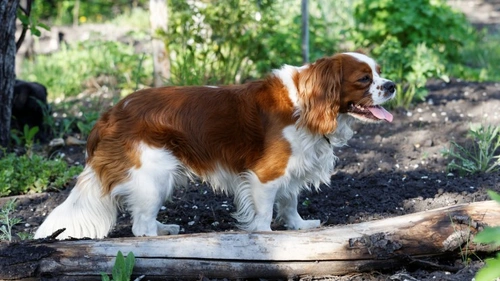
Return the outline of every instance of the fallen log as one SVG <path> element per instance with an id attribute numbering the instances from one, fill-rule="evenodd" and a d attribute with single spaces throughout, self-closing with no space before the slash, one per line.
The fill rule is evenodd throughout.
<path id="1" fill-rule="evenodd" d="M 471 253 L 475 251 L 494 251 L 499 249 L 473 244 L 472 237 L 485 226 L 500 226 L 500 205 L 493 201 L 458 205 L 375 221 L 303 231 L 282 231 L 255 233 L 232 232 L 195 234 L 158 237 L 117 238 L 97 240 L 53 241 L 42 240 L 19 243 L 4 243 L 0 245 L 0 279 L 17 280 L 36 278 L 64 280 L 78 280 L 99 279 L 100 272 L 110 273 L 118 251 L 135 253 L 136 261 L 134 276 L 146 275 L 149 280 L 170 278 L 181 279 L 197 279 L 201 276 L 212 278 L 286 278 L 308 276 L 340 275 L 349 273 L 393 268 L 406 263 L 411 259 L 457 253 L 461 250 Z"/>

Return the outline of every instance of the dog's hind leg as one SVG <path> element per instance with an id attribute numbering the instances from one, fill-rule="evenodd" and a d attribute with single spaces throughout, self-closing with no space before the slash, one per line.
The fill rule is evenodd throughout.
<path id="1" fill-rule="evenodd" d="M 274 183 L 261 183 L 257 176 L 252 173 L 248 173 L 245 180 L 235 192 L 235 204 L 238 211 L 232 215 L 239 221 L 239 228 L 248 231 L 271 231 L 271 225 L 273 214 L 273 209 L 275 198 L 278 188 Z"/>
<path id="2" fill-rule="evenodd" d="M 122 198 L 127 208 L 131 213 L 133 222 L 132 231 L 135 236 L 152 236 L 174 234 L 178 234 L 179 230 L 179 225 L 164 225 L 156 220 L 158 212 L 165 201 L 170 198 L 174 188 L 178 183 L 180 178 L 185 178 L 179 174 L 180 162 L 169 152 L 162 149 L 152 148 L 142 144 L 139 149 L 141 153 L 141 163 L 140 167 L 131 169 L 129 181 L 118 186 L 113 190 L 113 195 Z"/>

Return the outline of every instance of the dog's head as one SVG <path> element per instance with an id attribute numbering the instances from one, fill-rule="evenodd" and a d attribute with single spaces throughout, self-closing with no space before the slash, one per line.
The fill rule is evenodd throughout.
<path id="1" fill-rule="evenodd" d="M 312 133 L 325 134 L 333 133 L 337 126 L 337 115 L 342 114 L 348 114 L 362 121 L 378 121 L 385 120 L 391 122 L 394 117 L 380 105 L 394 97 L 396 93 L 395 84 L 391 81 L 380 77 L 380 67 L 372 58 L 360 53 L 342 53 L 327 58 L 323 58 L 307 66 L 303 67 L 298 75 L 298 95 L 301 106 L 301 112 L 299 112 L 299 124 L 306 126 Z"/>

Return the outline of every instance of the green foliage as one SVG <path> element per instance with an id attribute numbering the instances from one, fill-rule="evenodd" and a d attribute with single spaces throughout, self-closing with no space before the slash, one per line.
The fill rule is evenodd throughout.
<path id="1" fill-rule="evenodd" d="M 17 224 L 21 223 L 21 219 L 11 217 L 11 213 L 15 210 L 16 206 L 16 201 L 17 200 L 13 199 L 7 202 L 0 210 L 0 225 L 1 223 L 0 232 L 0 240 L 3 240 L 12 241 L 13 237 L 12 232 L 12 227 Z"/>
<path id="2" fill-rule="evenodd" d="M 117 87 L 123 90 L 135 90 L 137 81 L 143 84 L 149 84 L 151 74 L 146 72 L 143 69 L 153 69 L 149 67 L 152 63 L 151 58 L 143 62 L 140 54 L 136 54 L 133 47 L 119 42 L 95 40 L 97 41 L 84 41 L 68 47 L 64 48 L 60 51 L 49 55 L 38 55 L 36 61 L 26 61 L 20 75 L 23 79 L 31 81 L 36 81 L 47 86 L 50 99 L 60 98 L 69 96 L 73 96 L 80 93 L 82 88 L 82 82 L 92 77 L 107 76 L 117 77 L 117 85 L 110 84 L 105 86 L 112 87 Z M 146 67 L 141 67 L 141 63 L 149 63 Z"/>
<path id="3" fill-rule="evenodd" d="M 24 145 L 26 149 L 28 155 L 31 155 L 31 151 L 33 147 L 35 140 L 35 136 L 38 132 L 40 127 L 36 126 L 31 128 L 26 124 L 23 128 L 23 132 L 22 133 L 16 130 L 15 129 L 11 130 L 11 137 L 14 142 L 18 145 Z"/>
<path id="4" fill-rule="evenodd" d="M 475 280 L 480 281 L 490 281 L 500 277 L 500 252 L 498 252 L 495 258 L 487 259 L 485 260 L 486 266 L 479 270 L 475 276 Z M 500 244 L 500 227 L 486 227 L 484 230 L 477 234 L 473 241 L 477 243 L 491 244 L 497 248 Z M 500 194 L 493 191 L 488 191 L 488 193 L 492 199 L 500 203 Z"/>
<path id="5" fill-rule="evenodd" d="M 116 259 L 112 271 L 112 275 L 113 281 L 129 281 L 131 277 L 135 263 L 135 255 L 130 251 L 125 259 L 121 251 L 118 251 Z M 111 280 L 107 274 L 101 272 L 102 281 L 109 281 Z"/>
<path id="6" fill-rule="evenodd" d="M 440 58 L 433 49 L 428 48 L 424 43 L 403 47 L 396 38 L 385 40 L 382 45 L 375 48 L 373 52 L 378 54 L 377 59 L 382 62 L 384 76 L 389 79 L 396 81 L 397 89 L 396 97 L 391 102 L 391 106 L 408 108 L 414 101 L 423 101 L 429 92 L 425 87 L 427 80 L 431 77 L 440 77 L 447 79 L 444 73 L 445 66 L 441 63 Z"/>
<path id="7" fill-rule="evenodd" d="M 73 166 L 69 167 L 63 160 L 59 159 L 50 160 L 34 153 L 31 157 L 27 155 L 18 156 L 11 152 L 0 159 L 0 196 L 15 195 L 19 194 L 43 192 L 49 188 L 61 188 L 82 171 L 82 166 Z"/>
<path id="8" fill-rule="evenodd" d="M 461 173 L 473 174 L 479 172 L 487 172 L 485 173 L 496 171 L 500 168 L 500 152 L 498 151 L 500 148 L 500 127 L 490 126 L 485 127 L 481 125 L 477 126 L 471 126 L 468 132 L 473 141 L 471 145 L 467 147 L 461 146 L 455 142 L 451 142 L 450 150 L 444 151 L 444 155 L 451 159 L 451 161 L 448 165 L 448 169 L 453 170 L 457 170 Z"/>
<path id="9" fill-rule="evenodd" d="M 481 32 L 479 35 L 477 40 L 465 42 L 464 46 L 460 55 L 461 56 L 460 63 L 451 64 L 448 68 L 451 76 L 463 79 L 469 81 L 477 81 L 481 82 L 488 81 L 500 81 L 500 72 L 498 67 L 500 64 L 500 49 L 498 45 L 500 41 L 500 33 L 492 34 L 485 32 Z"/>
<path id="10" fill-rule="evenodd" d="M 300 30 L 300 8 L 295 5 L 284 5 L 284 1 L 253 1 L 239 0 L 217 1 L 193 1 L 169 0 L 169 24 L 168 33 L 162 35 L 168 46 L 172 63 L 171 71 L 172 75 L 170 83 L 178 85 L 207 84 L 224 84 L 237 83 L 266 73 L 272 68 L 281 67 L 284 63 L 296 65 L 302 64 Z M 332 15 L 323 15 L 318 7 L 313 6 L 310 21 L 310 41 L 311 59 L 333 54 L 338 43 L 338 33 L 326 19 L 330 19 Z M 318 1 L 330 5 L 328 1 Z"/>
<path id="11" fill-rule="evenodd" d="M 172 61 L 172 83 L 177 85 L 194 84 L 232 83 L 237 75 L 248 77 L 254 63 L 249 59 L 259 54 L 263 47 L 262 42 L 256 38 L 266 27 L 255 19 L 256 14 L 261 12 L 257 3 L 251 1 L 237 0 L 231 0 L 217 3 L 191 2 L 176 0 L 172 0 L 168 2 L 170 9 L 168 34 L 163 35 L 169 48 Z M 267 0 L 261 3 L 263 17 L 267 16 L 267 8 L 271 8 Z"/>
<path id="12" fill-rule="evenodd" d="M 18 9 L 17 14 L 17 18 L 21 23 L 23 27 L 23 29 L 29 30 L 34 36 L 40 36 L 41 32 L 38 28 L 42 28 L 46 30 L 50 30 L 50 27 L 43 23 L 39 22 L 37 16 L 32 13 L 29 15 L 24 14 L 20 9 Z"/>
<path id="13" fill-rule="evenodd" d="M 150 22 L 149 19 L 149 13 L 148 9 L 146 9 L 135 7 L 129 11 L 125 11 L 117 15 L 116 17 L 109 19 L 108 23 L 110 23 L 120 27 L 127 26 L 132 27 L 136 30 L 138 29 L 144 31 L 142 35 L 141 32 L 136 33 L 134 37 L 140 36 L 149 37 Z"/>
<path id="14" fill-rule="evenodd" d="M 457 62 L 460 57 L 461 46 L 465 43 L 474 41 L 473 31 L 463 14 L 453 11 L 443 0 L 359 0 L 354 10 L 357 31 L 354 35 L 355 41 L 363 47 L 370 48 L 383 67 L 384 74 L 392 78 L 399 86 L 398 96 L 394 105 L 407 108 L 414 99 L 424 99 L 427 93 L 424 88 L 426 81 L 431 77 L 443 77 L 445 66 L 450 62 Z"/>
<path id="15" fill-rule="evenodd" d="M 82 120 L 78 120 L 76 124 L 80 132 L 80 136 L 82 139 L 86 139 L 100 116 L 99 112 L 94 111 L 91 111 L 87 112 L 83 112 Z"/>
<path id="16" fill-rule="evenodd" d="M 472 29 L 463 14 L 453 11 L 443 0 L 361 0 L 354 10 L 354 15 L 361 38 L 357 40 L 365 46 L 372 44 L 379 45 L 383 44 L 385 40 L 395 38 L 400 42 L 402 47 L 414 46 L 423 43 L 428 47 L 437 51 L 445 58 L 455 60 L 458 56 L 460 48 L 464 42 L 471 42 Z"/>
<path id="17" fill-rule="evenodd" d="M 94 0 L 90 1 L 78 0 L 62 0 L 58 1 L 34 1 L 33 6 L 34 13 L 40 18 L 46 20 L 50 20 L 59 25 L 64 24 L 71 24 L 77 22 L 83 23 L 86 22 L 103 22 L 110 18 L 114 17 L 120 14 L 127 13 L 137 5 L 142 6 L 146 6 L 148 2 L 147 0 L 137 0 L 133 1 L 125 0 L 116 0 L 112 1 L 106 0 Z"/>

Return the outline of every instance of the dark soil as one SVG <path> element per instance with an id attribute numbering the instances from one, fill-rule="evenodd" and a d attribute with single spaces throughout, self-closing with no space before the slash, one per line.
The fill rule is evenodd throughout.
<path id="1" fill-rule="evenodd" d="M 476 123 L 500 125 L 500 83 L 470 83 L 454 81 L 447 84 L 437 80 L 428 84 L 430 93 L 426 100 L 408 111 L 395 110 L 393 123 L 367 124 L 356 124 L 356 134 L 349 142 L 349 146 L 337 149 L 336 153 L 339 157 L 336 173 L 332 177 L 330 186 L 323 186 L 320 192 L 304 193 L 299 204 L 299 211 L 304 218 L 319 219 L 327 226 L 354 223 L 390 217 L 462 203 L 488 200 L 487 190 L 500 191 L 500 172 L 463 176 L 447 170 L 448 159 L 441 152 L 448 149 L 451 141 L 467 145 L 472 141 L 466 137 L 469 124 Z M 234 209 L 231 198 L 213 193 L 210 187 L 200 182 L 193 182 L 188 188 L 176 190 L 172 201 L 165 204 L 158 216 L 159 221 L 180 224 L 182 233 L 192 233 L 236 230 L 235 221 L 230 214 Z M 65 199 L 74 184 L 70 184 L 66 190 L 18 197 L 19 206 L 13 215 L 23 219 L 23 223 L 15 227 L 14 232 L 34 232 L 48 213 Z M 420 268 L 395 268 L 392 272 L 378 273 L 361 273 L 357 275 L 332 277 L 327 280 L 471 280 L 482 262 L 473 260 L 469 266 L 457 273 L 428 270 Z M 120 215 L 118 223 L 109 236 L 114 237 L 132 236 L 129 215 L 125 213 Z M 70 163 L 78 162 L 83 163 L 83 146 L 66 146 L 61 150 Z M 434 260 L 443 265 L 462 261 L 458 253 L 455 260 Z M 1 205 L 10 198 L 1 198 Z"/>

